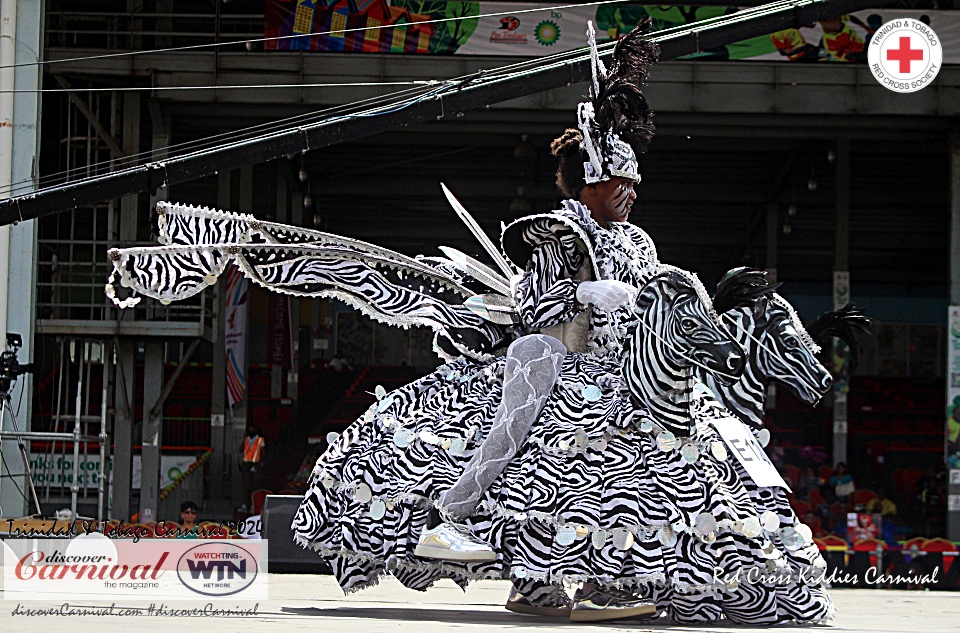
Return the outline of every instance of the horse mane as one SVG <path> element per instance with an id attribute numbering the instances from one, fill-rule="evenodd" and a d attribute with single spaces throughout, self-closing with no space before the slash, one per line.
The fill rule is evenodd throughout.
<path id="1" fill-rule="evenodd" d="M 722 314 L 736 308 L 750 307 L 762 297 L 774 292 L 781 284 L 777 283 L 772 283 L 766 278 L 767 272 L 746 267 L 738 267 L 727 272 L 718 284 L 712 302 L 717 313 Z"/>
<path id="2" fill-rule="evenodd" d="M 866 316 L 852 303 L 847 303 L 843 308 L 822 314 L 805 329 L 815 341 L 820 341 L 829 337 L 837 337 L 847 344 L 850 350 L 850 362 L 851 370 L 859 365 L 859 348 L 856 338 L 856 332 L 870 333 L 870 329 L 874 321 Z"/>

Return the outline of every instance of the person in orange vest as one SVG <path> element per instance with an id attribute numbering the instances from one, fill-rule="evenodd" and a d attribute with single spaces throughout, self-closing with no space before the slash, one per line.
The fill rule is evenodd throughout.
<path id="1" fill-rule="evenodd" d="M 242 512 L 247 510 L 246 500 L 250 500 L 252 492 L 259 486 L 261 465 L 265 440 L 261 437 L 258 428 L 251 424 L 247 429 L 247 436 L 238 449 L 241 455 L 239 466 L 241 472 L 244 494 L 244 502 L 240 509 Z"/>

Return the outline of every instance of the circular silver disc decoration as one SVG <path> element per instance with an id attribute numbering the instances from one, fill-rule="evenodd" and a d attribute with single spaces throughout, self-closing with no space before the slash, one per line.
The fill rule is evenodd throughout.
<path id="1" fill-rule="evenodd" d="M 528 516 L 525 512 L 521 512 L 514 515 L 514 520 L 518 522 L 523 522 L 527 520 Z"/>
<path id="2" fill-rule="evenodd" d="M 719 461 L 725 461 L 728 456 L 727 450 L 722 441 L 716 441 L 711 444 L 711 452 L 715 459 Z"/>
<path id="3" fill-rule="evenodd" d="M 732 528 L 735 533 L 741 534 L 743 533 L 744 525 L 743 521 L 738 520 L 733 523 L 733 527 Z"/>
<path id="4" fill-rule="evenodd" d="M 337 482 L 332 476 L 328 475 L 324 475 L 321 479 L 321 483 L 324 488 L 331 488 Z"/>
<path id="5" fill-rule="evenodd" d="M 595 447 L 598 451 L 603 451 L 607 449 L 608 443 L 606 439 L 601 439 L 596 442 Z"/>
<path id="6" fill-rule="evenodd" d="M 803 540 L 799 532 L 794 528 L 789 526 L 782 529 L 780 534 L 782 542 L 785 548 L 792 551 L 801 548 L 803 545 Z"/>
<path id="7" fill-rule="evenodd" d="M 810 527 L 806 525 L 801 523 L 794 527 L 801 538 L 801 545 L 807 545 L 813 541 L 813 536 L 812 531 Z"/>
<path id="8" fill-rule="evenodd" d="M 680 533 L 685 532 L 687 527 L 686 524 L 681 521 L 677 521 L 672 524 L 672 530 L 676 533 Z"/>
<path id="9" fill-rule="evenodd" d="M 639 428 L 641 432 L 648 433 L 652 431 L 653 425 L 652 421 L 648 419 L 645 419 L 640 423 Z"/>
<path id="10" fill-rule="evenodd" d="M 440 444 L 441 448 L 447 450 L 451 448 L 453 441 L 453 440 L 449 438 L 444 438 L 446 439 L 441 440 Z"/>
<path id="11" fill-rule="evenodd" d="M 780 523 L 778 515 L 771 511 L 764 511 L 760 517 L 760 522 L 764 530 L 769 532 L 773 532 L 779 529 Z"/>
<path id="12" fill-rule="evenodd" d="M 385 388 L 381 385 L 377 385 L 375 388 L 374 394 L 377 400 L 381 400 L 386 396 L 386 392 Z"/>
<path id="13" fill-rule="evenodd" d="M 680 450 L 681 455 L 685 461 L 692 464 L 696 462 L 700 455 L 700 450 L 695 444 L 687 443 Z"/>
<path id="14" fill-rule="evenodd" d="M 612 537 L 613 545 L 619 550 L 624 551 L 628 550 L 634 545 L 634 537 L 631 531 L 620 528 L 613 530 Z"/>
<path id="15" fill-rule="evenodd" d="M 369 513 L 374 520 L 378 520 L 382 519 L 385 515 L 386 511 L 386 505 L 383 500 L 377 499 L 372 502 L 370 506 Z"/>
<path id="16" fill-rule="evenodd" d="M 776 560 L 772 559 L 768 559 L 765 564 L 768 571 L 775 571 L 777 567 L 777 563 Z"/>
<path id="17" fill-rule="evenodd" d="M 712 543 L 716 541 L 716 535 L 713 531 L 708 533 L 699 535 L 702 542 L 708 543 Z"/>
<path id="18" fill-rule="evenodd" d="M 512 568 L 512 572 L 515 577 L 522 579 L 527 577 L 527 572 L 525 568 L 520 566 Z"/>
<path id="19" fill-rule="evenodd" d="M 575 531 L 577 538 L 585 538 L 589 533 L 589 528 L 585 525 L 580 524 L 576 527 Z"/>
<path id="20" fill-rule="evenodd" d="M 419 436 L 420 440 L 428 444 L 432 445 L 436 445 L 440 443 L 440 438 L 434 433 L 430 431 L 420 431 Z"/>
<path id="21" fill-rule="evenodd" d="M 594 531 L 591 537 L 592 544 L 596 549 L 600 549 L 605 546 L 608 536 L 608 531 L 601 529 L 597 529 L 599 530 Z"/>
<path id="22" fill-rule="evenodd" d="M 466 446 L 466 441 L 461 438 L 454 438 L 449 449 L 449 453 L 452 455 L 461 455 L 464 453 Z"/>
<path id="23" fill-rule="evenodd" d="M 668 526 L 658 530 L 658 540 L 663 546 L 672 547 L 676 545 L 677 541 L 677 536 L 673 529 Z"/>
<path id="24" fill-rule="evenodd" d="M 569 449 L 570 445 L 569 444 L 566 440 L 560 440 L 558 443 L 558 448 L 565 451 Z"/>
<path id="25" fill-rule="evenodd" d="M 209 285 L 213 285 L 217 283 L 218 279 L 217 275 L 211 274 L 207 274 L 204 278 L 205 283 Z"/>
<path id="26" fill-rule="evenodd" d="M 555 542 L 560 545 L 565 547 L 570 545 L 576 540 L 576 532 L 575 528 L 568 526 L 562 526 L 557 528 L 555 539 Z"/>
<path id="27" fill-rule="evenodd" d="M 413 435 L 411 431 L 403 428 L 399 428 L 394 432 L 393 441 L 396 446 L 400 448 L 405 448 L 409 446 Z"/>
<path id="28" fill-rule="evenodd" d="M 757 435 L 757 440 L 761 447 L 765 447 L 769 444 L 770 438 L 770 431 L 765 428 L 759 431 Z"/>
<path id="29" fill-rule="evenodd" d="M 386 503 L 386 505 L 387 509 L 392 511 L 395 507 L 395 502 L 393 499 L 389 499 Z"/>
<path id="30" fill-rule="evenodd" d="M 717 528 L 717 522 L 715 518 L 712 514 L 705 512 L 701 512 L 696 517 L 694 526 L 697 532 L 702 535 L 713 533 Z"/>
<path id="31" fill-rule="evenodd" d="M 372 492 L 369 486 L 365 483 L 361 483 L 357 485 L 357 486 L 353 496 L 355 500 L 361 503 L 367 503 L 371 501 L 372 497 Z"/>
<path id="32" fill-rule="evenodd" d="M 586 385 L 581 390 L 581 396 L 588 402 L 595 402 L 601 399 L 602 395 L 601 389 L 595 385 Z"/>
<path id="33" fill-rule="evenodd" d="M 586 448 L 589 442 L 589 437 L 586 431 L 582 429 L 577 429 L 574 435 L 574 442 L 577 447 L 581 449 Z"/>
<path id="34" fill-rule="evenodd" d="M 677 444 L 677 440 L 674 434 L 669 431 L 663 431 L 657 435 L 657 443 L 661 451 L 669 451 L 675 448 Z"/>
<path id="35" fill-rule="evenodd" d="M 340 435 L 336 432 L 329 432 L 326 436 L 326 440 L 329 446 L 336 442 Z"/>
<path id="36" fill-rule="evenodd" d="M 756 517 L 750 517 L 743 522 L 742 534 L 748 538 L 755 538 L 761 534 L 762 528 L 759 519 Z"/>
<path id="37" fill-rule="evenodd" d="M 394 417 L 390 416 L 383 416 L 381 423 L 384 428 L 389 428 L 394 425 L 397 421 Z"/>

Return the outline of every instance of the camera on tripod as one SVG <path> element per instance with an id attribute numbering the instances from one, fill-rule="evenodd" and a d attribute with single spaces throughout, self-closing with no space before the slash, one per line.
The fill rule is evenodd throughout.
<path id="1" fill-rule="evenodd" d="M 34 370 L 34 364 L 21 364 L 18 360 L 18 354 L 19 350 L 22 346 L 22 338 L 20 334 L 12 333 L 7 333 L 6 338 L 6 345 L 7 349 L 0 354 L 0 393 L 4 394 L 8 393 L 12 383 L 19 376 L 26 373 L 32 373 Z"/>

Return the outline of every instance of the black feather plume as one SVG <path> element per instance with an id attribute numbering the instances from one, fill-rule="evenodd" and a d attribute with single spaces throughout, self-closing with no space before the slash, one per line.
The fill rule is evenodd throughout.
<path id="1" fill-rule="evenodd" d="M 848 303 L 841 309 L 823 314 L 806 327 L 808 333 L 817 343 L 824 343 L 830 337 L 837 337 L 846 343 L 850 351 L 849 361 L 851 369 L 855 369 L 859 363 L 859 348 L 856 337 L 856 332 L 869 333 L 874 321 L 866 316 L 852 303 Z"/>
<path id="2" fill-rule="evenodd" d="M 727 272 L 718 284 L 716 292 L 713 298 L 714 309 L 720 314 L 739 307 L 750 307 L 760 298 L 776 290 L 782 284 L 769 282 L 766 277 L 767 272 L 745 267 L 738 267 Z"/>
<path id="3" fill-rule="evenodd" d="M 591 87 L 591 93 L 595 114 L 595 138 L 599 140 L 604 155 L 608 155 L 609 149 L 606 145 L 607 131 L 613 131 L 625 142 L 632 146 L 637 157 L 645 153 L 655 133 L 653 114 L 640 88 L 648 78 L 649 68 L 659 60 L 659 48 L 656 43 L 645 37 L 652 23 L 649 17 L 616 43 L 607 76 L 598 78 L 599 91 L 596 95 Z"/>

